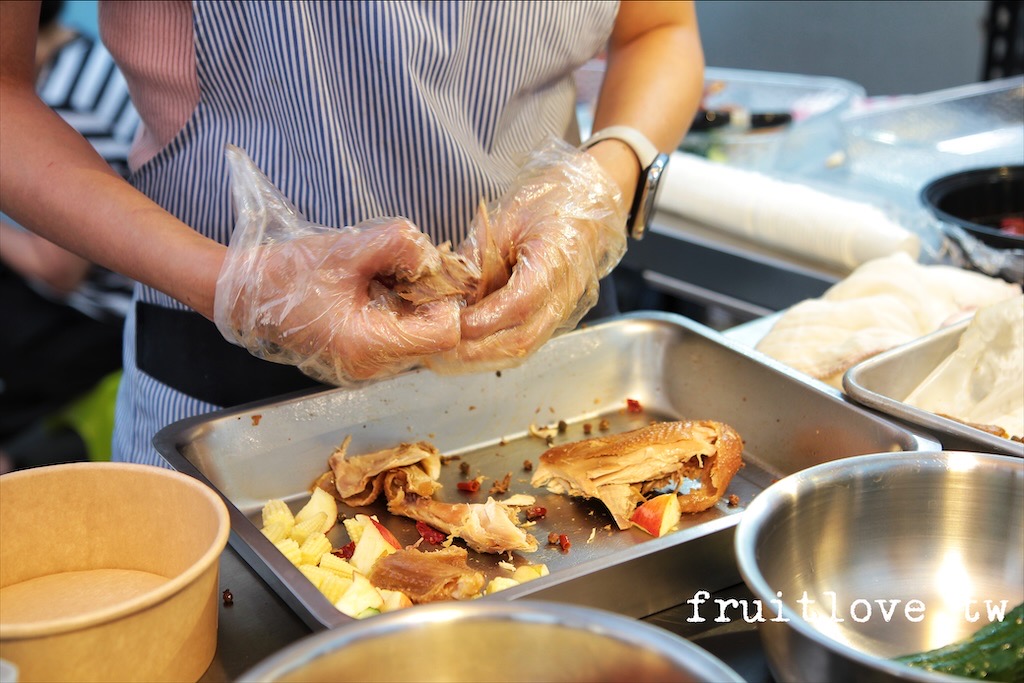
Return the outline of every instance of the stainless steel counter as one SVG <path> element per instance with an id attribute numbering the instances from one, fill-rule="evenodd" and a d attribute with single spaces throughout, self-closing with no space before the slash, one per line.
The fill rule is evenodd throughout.
<path id="1" fill-rule="evenodd" d="M 796 256 L 781 253 L 665 212 L 658 212 L 644 240 L 631 242 L 619 267 L 639 271 L 648 287 L 688 302 L 725 309 L 739 321 L 749 321 L 786 308 L 802 300 L 819 296 L 828 288 L 843 278 L 845 274 Z"/>
<path id="2" fill-rule="evenodd" d="M 213 683 L 234 680 L 268 656 L 312 632 L 292 610 L 288 608 L 230 546 L 223 552 L 220 562 L 220 590 L 230 590 L 232 597 L 231 604 L 220 603 L 217 650 L 213 661 L 200 681 Z"/>

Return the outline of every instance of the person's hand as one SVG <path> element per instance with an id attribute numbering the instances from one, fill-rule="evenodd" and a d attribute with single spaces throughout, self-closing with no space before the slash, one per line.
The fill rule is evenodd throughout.
<path id="1" fill-rule="evenodd" d="M 626 210 L 617 185 L 592 156 L 563 142 L 551 139 L 532 155 L 511 186 L 490 211 L 481 210 L 476 219 L 475 232 L 459 249 L 482 267 L 481 289 L 461 314 L 461 340 L 456 350 L 428 359 L 428 366 L 445 373 L 474 369 L 495 369 L 516 365 L 554 335 L 572 329 L 597 300 L 599 279 L 608 274 L 620 260 L 626 248 Z"/>
<path id="2" fill-rule="evenodd" d="M 395 284 L 423 282 L 443 271 L 441 254 L 423 233 L 405 219 L 384 219 L 336 230 L 306 222 L 240 150 L 229 150 L 239 219 L 217 284 L 215 302 L 215 320 L 222 334 L 259 358 L 300 367 L 310 377 L 336 385 L 393 374 L 422 362 L 423 357 L 454 348 L 460 339 L 459 314 L 461 303 L 459 296 L 447 296 L 427 301 L 411 301 L 397 293 Z"/>

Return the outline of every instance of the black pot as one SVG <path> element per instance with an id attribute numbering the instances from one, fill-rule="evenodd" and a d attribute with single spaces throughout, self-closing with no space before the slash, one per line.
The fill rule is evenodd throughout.
<path id="1" fill-rule="evenodd" d="M 1024 218 L 1024 166 L 1013 165 L 963 171 L 938 178 L 924 187 L 921 193 L 921 202 L 940 220 L 958 226 L 990 246 L 1005 249 L 1024 249 L 1024 236 L 1011 234 L 999 229 L 1003 220 L 1011 217 Z"/>

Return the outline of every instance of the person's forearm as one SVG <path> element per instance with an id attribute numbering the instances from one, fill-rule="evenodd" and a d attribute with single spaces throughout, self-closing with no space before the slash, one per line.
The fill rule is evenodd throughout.
<path id="1" fill-rule="evenodd" d="M 2 82 L 0 94 L 0 137 L 4 150 L 0 163 L 0 208 L 21 225 L 84 258 L 162 291 L 212 318 L 214 290 L 225 248 L 193 231 L 121 179 L 79 134 L 66 124 L 23 85 Z"/>
<path id="2" fill-rule="evenodd" d="M 670 152 L 676 148 L 685 134 L 699 105 L 703 88 L 704 58 L 692 3 L 666 3 L 622 2 L 609 48 L 605 76 L 595 111 L 593 127 L 594 132 L 613 125 L 627 125 L 642 131 L 662 152 Z M 592 148 L 591 152 L 620 185 L 627 203 L 631 201 L 639 169 L 636 159 L 625 145 L 614 140 L 608 140 Z"/>
<path id="3" fill-rule="evenodd" d="M 703 88 L 704 62 L 700 43 L 694 30 L 674 25 L 658 28 L 609 52 L 606 74 L 595 111 L 593 129 L 597 131 L 610 125 L 630 125 L 640 130 L 662 151 L 669 152 L 676 148 L 690 125 L 699 105 Z"/>

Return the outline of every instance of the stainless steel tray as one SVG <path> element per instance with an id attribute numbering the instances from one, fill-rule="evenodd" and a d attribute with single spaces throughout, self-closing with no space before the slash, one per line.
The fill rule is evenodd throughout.
<path id="1" fill-rule="evenodd" d="M 956 350 L 962 335 L 971 321 L 966 320 L 875 356 L 851 368 L 843 377 L 843 385 L 847 394 L 856 401 L 907 423 L 918 426 L 937 436 L 947 450 L 970 450 L 1024 457 L 1024 444 L 999 437 L 962 423 L 904 403 L 907 396 L 947 357 Z"/>
<path id="2" fill-rule="evenodd" d="M 353 437 L 348 453 L 362 453 L 420 439 L 430 440 L 446 455 L 458 455 L 472 473 L 498 479 L 512 472 L 511 493 L 532 493 L 549 512 L 532 531 L 542 546 L 535 554 L 515 554 L 514 563 L 546 563 L 551 575 L 481 598 L 486 600 L 543 599 L 593 606 L 640 618 L 682 603 L 699 590 L 715 591 L 740 582 L 732 547 L 734 528 L 746 503 L 776 479 L 815 464 L 855 454 L 901 450 L 939 450 L 938 442 L 861 407 L 824 384 L 805 380 L 789 369 L 688 319 L 668 313 L 633 313 L 554 338 L 517 369 L 459 376 L 440 376 L 420 370 L 354 389 L 335 389 L 252 404 L 172 424 L 158 433 L 153 443 L 175 468 L 208 482 L 225 497 L 232 519 L 231 545 L 313 630 L 349 623 L 259 532 L 261 506 L 270 498 L 285 498 L 295 509 L 306 500 L 313 480 L 327 469 L 327 457 L 348 434 Z M 636 529 L 617 531 L 602 506 L 533 489 L 522 463 L 528 459 L 536 463 L 547 444 L 529 434 L 529 426 L 566 422 L 568 427 L 555 443 L 584 438 L 584 424 L 590 423 L 596 436 L 602 418 L 609 422 L 608 432 L 624 431 L 657 419 L 713 419 L 731 424 L 745 440 L 744 466 L 727 491 L 739 499 L 733 507 L 725 499 L 707 512 L 685 516 L 677 531 L 655 539 Z M 484 502 L 490 480 L 472 498 L 456 490 L 460 462 L 443 466 L 441 500 Z M 368 508 L 405 544 L 419 538 L 412 521 L 390 516 L 382 502 Z M 471 560 L 488 578 L 505 573 L 496 563 L 509 558 L 470 554 Z M 569 535 L 573 546 L 567 553 L 545 544 L 549 531 Z M 340 525 L 332 533 L 335 546 L 348 542 Z M 641 413 L 627 411 L 627 398 L 640 402 Z"/>

